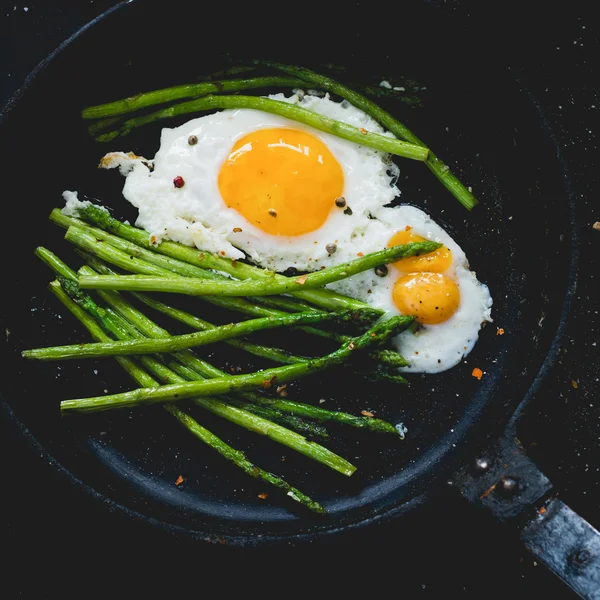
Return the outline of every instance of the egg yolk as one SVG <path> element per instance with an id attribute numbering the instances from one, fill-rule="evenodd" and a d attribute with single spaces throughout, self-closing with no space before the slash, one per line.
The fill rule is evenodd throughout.
<path id="1" fill-rule="evenodd" d="M 226 205 L 240 213 L 245 219 L 264 232 L 274 235 L 296 236 L 317 230 L 327 219 L 338 197 L 343 196 L 344 178 L 342 167 L 323 142 L 307 132 L 286 128 L 268 128 L 255 131 L 239 139 L 233 147 L 218 176 L 218 183 L 221 196 Z"/>
<path id="2" fill-rule="evenodd" d="M 419 272 L 430 272 L 441 273 L 447 270 L 451 266 L 452 260 L 452 255 L 450 250 L 443 246 L 436 251 L 418 256 L 409 257 L 401 259 L 393 263 L 398 269 L 406 273 Z M 388 242 L 389 247 L 410 243 L 427 241 L 424 238 L 411 232 L 411 228 L 397 232 Z"/>
<path id="3" fill-rule="evenodd" d="M 460 296 L 458 286 L 448 277 L 440 273 L 418 272 L 402 276 L 395 282 L 392 293 L 394 303 L 402 314 L 414 316 L 421 324 L 436 324 L 445 321 L 452 316 L 459 306 Z"/>

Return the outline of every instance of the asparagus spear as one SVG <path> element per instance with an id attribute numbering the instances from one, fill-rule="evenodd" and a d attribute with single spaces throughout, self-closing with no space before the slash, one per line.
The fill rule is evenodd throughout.
<path id="1" fill-rule="evenodd" d="M 198 397 L 250 390 L 259 387 L 268 387 L 274 383 L 283 384 L 298 378 L 314 374 L 343 363 L 357 350 L 365 349 L 373 345 L 379 345 L 408 326 L 414 319 L 413 317 L 397 316 L 377 323 L 369 330 L 328 355 L 305 362 L 263 370 L 253 373 L 180 384 L 164 385 L 157 389 L 141 388 L 124 393 L 95 397 L 66 400 L 61 403 L 61 412 L 91 412 L 144 405 L 162 402 L 174 402 L 193 397 Z"/>
<path id="2" fill-rule="evenodd" d="M 94 119 L 126 114 L 154 105 L 167 103 L 177 100 L 188 98 L 197 98 L 211 94 L 217 94 L 225 92 L 233 92 L 250 89 L 273 87 L 298 87 L 305 82 L 296 78 L 276 76 L 269 76 L 230 80 L 224 80 L 181 85 L 142 93 L 112 102 L 86 107 L 81 112 L 81 116 L 85 119 Z"/>
<path id="3" fill-rule="evenodd" d="M 257 61 L 258 63 L 275 68 L 285 73 L 311 83 L 322 89 L 332 92 L 345 99 L 374 118 L 384 127 L 398 138 L 421 147 L 427 147 L 412 131 L 390 114 L 370 99 L 337 81 L 302 67 L 282 64 L 270 61 Z M 442 184 L 451 192 L 464 207 L 470 210 L 477 205 L 478 201 L 469 189 L 464 186 L 454 174 L 450 171 L 449 167 L 430 150 L 424 162 Z"/>
<path id="4" fill-rule="evenodd" d="M 82 289 L 105 289 L 183 293 L 189 295 L 219 295 L 230 296 L 273 295 L 293 291 L 300 286 L 310 289 L 320 287 L 370 269 L 382 264 L 386 264 L 402 258 L 433 252 L 442 245 L 436 242 L 425 241 L 405 244 L 370 253 L 355 260 L 297 277 L 273 278 L 261 280 L 245 280 L 241 281 L 229 280 L 203 280 L 177 276 L 165 277 L 134 275 L 101 275 L 80 277 L 79 282 Z"/>
<path id="5" fill-rule="evenodd" d="M 324 312 L 296 313 L 280 317 L 268 317 L 227 324 L 208 330 L 153 340 L 127 340 L 111 342 L 79 344 L 22 350 L 22 357 L 40 360 L 62 360 L 103 357 L 110 356 L 172 352 L 181 349 L 204 345 L 257 332 L 263 330 L 308 323 L 318 323 L 329 320 L 365 322 L 363 320 L 371 321 L 374 315 L 366 309 L 359 311 L 348 311 L 333 313 Z M 82 276 L 78 279 L 92 278 L 90 276 Z"/>
<path id="6" fill-rule="evenodd" d="M 315 512 L 322 514 L 326 512 L 321 505 L 281 478 L 260 468 L 248 460 L 242 452 L 232 447 L 201 425 L 188 414 L 174 405 L 163 405 L 166 410 L 194 435 L 204 443 L 218 452 L 225 458 L 232 462 L 250 476 L 260 479 L 283 490 L 291 498 Z M 110 339 L 94 319 L 68 297 L 58 282 L 54 281 L 50 285 L 51 291 L 88 330 L 94 339 L 101 341 Z M 134 380 L 140 385 L 147 387 L 159 386 L 157 382 L 141 368 L 128 358 L 119 357 L 115 358 Z"/>
<path id="7" fill-rule="evenodd" d="M 96 136 L 96 141 L 107 142 L 130 133 L 132 129 L 163 119 L 187 114 L 215 109 L 252 109 L 272 113 L 310 126 L 316 129 L 379 151 L 415 160 L 426 161 L 429 151 L 425 147 L 361 129 L 316 113 L 307 109 L 282 101 L 257 96 L 229 95 L 220 96 L 208 95 L 201 98 L 179 103 L 148 114 L 128 119 L 118 129 Z"/>

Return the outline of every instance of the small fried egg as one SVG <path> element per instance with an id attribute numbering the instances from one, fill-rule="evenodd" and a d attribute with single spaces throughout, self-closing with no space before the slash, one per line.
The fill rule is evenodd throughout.
<path id="1" fill-rule="evenodd" d="M 412 372 L 436 373 L 444 371 L 456 365 L 470 352 L 477 341 L 482 324 L 491 320 L 492 299 L 488 287 L 477 280 L 476 274 L 470 270 L 465 253 L 446 231 L 422 210 L 407 204 L 391 208 L 385 207 L 376 213 L 372 225 L 380 240 L 387 240 L 387 246 L 426 240 L 435 241 L 444 244 L 436 252 L 403 259 L 387 266 L 387 274 L 379 277 L 375 271 L 367 271 L 328 286 L 332 289 L 366 302 L 372 306 L 385 311 L 387 316 L 402 314 L 415 316 L 415 326 L 395 337 L 393 343 L 398 351 L 411 363 L 401 371 Z M 381 244 L 373 244 L 368 234 L 369 242 L 363 242 L 366 253 L 379 249 Z"/>

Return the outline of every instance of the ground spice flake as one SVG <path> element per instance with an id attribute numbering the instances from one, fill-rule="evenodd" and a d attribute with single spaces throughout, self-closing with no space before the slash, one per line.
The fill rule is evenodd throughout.
<path id="1" fill-rule="evenodd" d="M 306 281 L 308 276 L 305 274 L 295 280 L 295 284 L 296 283 L 300 285 L 304 285 Z"/>
<path id="2" fill-rule="evenodd" d="M 367 417 L 374 417 L 374 414 L 371 412 L 365 410 L 361 410 L 361 414 Z"/>
<path id="3" fill-rule="evenodd" d="M 483 375 L 483 371 L 479 368 L 474 368 L 471 375 L 479 380 L 481 380 L 481 379 Z"/>
<path id="4" fill-rule="evenodd" d="M 175 482 L 176 487 L 177 486 L 181 485 L 184 481 L 184 479 L 180 474 L 179 476 Z"/>

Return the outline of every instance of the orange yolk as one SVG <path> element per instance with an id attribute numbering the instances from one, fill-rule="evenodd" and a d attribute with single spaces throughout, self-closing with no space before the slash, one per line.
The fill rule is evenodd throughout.
<path id="1" fill-rule="evenodd" d="M 395 282 L 392 293 L 394 303 L 402 314 L 414 316 L 421 324 L 436 324 L 447 320 L 458 308 L 460 297 L 458 286 L 448 277 L 440 273 L 418 272 L 402 276 Z"/>
<path id="2" fill-rule="evenodd" d="M 452 262 L 452 256 L 451 251 L 447 248 L 442 246 L 436 251 L 426 254 L 401 259 L 392 264 L 405 273 L 420 272 L 430 272 L 441 273 L 447 270 L 450 266 Z M 415 242 L 421 242 L 426 241 L 425 238 L 412 233 L 410 229 L 398 231 L 388 242 L 388 247 Z"/>
<path id="3" fill-rule="evenodd" d="M 341 166 L 322 141 L 307 132 L 286 128 L 269 128 L 255 131 L 243 137 L 236 142 L 221 169 L 218 178 L 219 191 L 226 205 L 234 209 L 256 227 L 269 234 L 275 235 L 296 236 L 311 232 L 322 226 L 335 204 L 335 199 L 343 195 L 344 178 Z"/>

